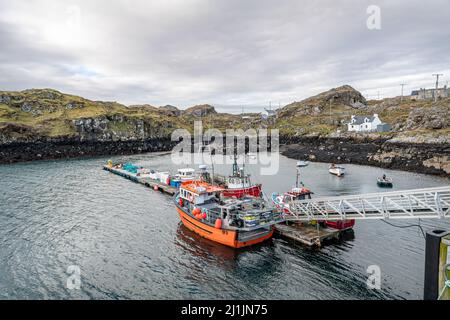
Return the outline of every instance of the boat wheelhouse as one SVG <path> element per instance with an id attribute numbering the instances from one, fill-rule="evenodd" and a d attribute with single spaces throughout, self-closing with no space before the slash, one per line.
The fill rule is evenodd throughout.
<path id="1" fill-rule="evenodd" d="M 177 170 L 177 174 L 173 177 L 176 179 L 178 179 L 182 181 L 186 181 L 195 179 L 195 169 L 189 168 L 183 168 Z"/>
<path id="2" fill-rule="evenodd" d="M 222 195 L 225 190 L 224 188 L 212 185 L 202 181 L 196 180 L 183 182 L 178 193 L 174 198 L 175 203 L 182 222 L 187 228 L 203 237 L 230 247 L 237 248 L 248 246 L 264 241 L 272 237 L 274 231 L 273 225 L 284 221 L 280 213 L 261 198 L 245 197 L 241 199 L 223 198 Z"/>
<path id="3" fill-rule="evenodd" d="M 306 200 L 311 199 L 311 195 L 312 193 L 309 189 L 305 188 L 301 188 L 295 187 L 297 188 L 294 188 L 290 191 L 280 195 L 281 194 L 273 193 L 272 196 L 272 200 L 276 207 L 283 211 L 285 213 L 290 214 L 290 205 L 293 201 Z"/>
<path id="4" fill-rule="evenodd" d="M 225 184 L 226 190 L 222 193 L 226 197 L 230 197 L 241 198 L 245 196 L 261 197 L 262 193 L 262 184 L 254 184 L 251 182 L 250 175 L 244 173 L 244 169 L 239 167 L 237 163 L 237 154 L 234 155 L 233 172 L 232 174 L 226 178 Z"/>

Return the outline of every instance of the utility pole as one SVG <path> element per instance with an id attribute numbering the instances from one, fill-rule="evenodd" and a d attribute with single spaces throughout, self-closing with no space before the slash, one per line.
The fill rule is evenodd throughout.
<path id="1" fill-rule="evenodd" d="M 436 77 L 436 88 L 434 92 L 435 103 L 436 101 L 437 103 L 437 96 L 439 81 L 439 77 L 444 75 L 442 74 L 434 74 L 432 75 Z"/>
<path id="2" fill-rule="evenodd" d="M 403 83 L 399 85 L 401 85 L 401 103 L 403 101 L 404 91 L 404 86 L 407 85 Z"/>
<path id="3" fill-rule="evenodd" d="M 331 98 L 329 102 L 329 113 L 330 111 L 329 115 L 330 119 L 330 123 L 331 127 L 333 125 L 332 118 L 332 102 L 333 98 Z"/>

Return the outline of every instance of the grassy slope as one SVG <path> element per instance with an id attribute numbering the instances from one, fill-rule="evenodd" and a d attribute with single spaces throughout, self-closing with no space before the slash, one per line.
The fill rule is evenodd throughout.
<path id="1" fill-rule="evenodd" d="M 436 104 L 431 101 L 412 101 L 407 98 L 402 102 L 398 99 L 386 99 L 382 101 L 368 101 L 368 107 L 363 109 L 356 109 L 343 105 L 339 105 L 331 104 L 332 122 L 330 118 L 329 106 L 325 107 L 323 112 L 318 115 L 298 115 L 287 117 L 280 117 L 277 121 L 275 126 L 279 128 L 282 133 L 290 135 L 297 133 L 300 127 L 303 134 L 312 134 L 327 135 L 339 129 L 344 132 L 348 129 L 344 123 L 348 122 L 352 115 L 371 115 L 375 113 L 379 114 L 381 120 L 392 125 L 399 124 L 405 124 L 411 111 L 415 108 L 431 108 L 436 105 L 440 107 L 448 110 L 447 114 L 450 114 L 450 101 L 440 101 Z M 445 135 L 450 132 L 450 128 L 438 129 L 440 130 L 424 129 L 418 129 L 403 131 L 402 135 L 420 135 L 431 134 L 434 136 Z"/>

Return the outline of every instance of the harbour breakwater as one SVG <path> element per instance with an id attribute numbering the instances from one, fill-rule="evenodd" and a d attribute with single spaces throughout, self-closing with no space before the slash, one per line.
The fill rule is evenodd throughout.
<path id="1" fill-rule="evenodd" d="M 280 152 L 287 157 L 302 160 L 343 164 L 348 163 L 373 166 L 392 169 L 450 177 L 450 148 L 449 144 L 400 142 L 387 139 L 369 139 L 309 137 L 292 137 L 280 136 Z M 124 155 L 154 152 L 171 151 L 178 142 L 171 141 L 170 137 L 160 137 L 142 140 L 101 140 L 84 140 L 77 138 L 40 139 L 28 141 L 6 143 L 0 144 L 0 163 L 9 163 L 38 160 L 115 155 Z"/>

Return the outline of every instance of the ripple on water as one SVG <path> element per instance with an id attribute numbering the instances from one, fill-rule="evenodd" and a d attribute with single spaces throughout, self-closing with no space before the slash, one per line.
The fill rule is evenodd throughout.
<path id="1" fill-rule="evenodd" d="M 171 198 L 100 170 L 105 158 L 79 160 L 47 161 L 0 166 L 2 189 L 0 196 L 0 298 L 51 299 L 63 298 L 112 299 L 148 298 L 163 299 L 265 299 L 407 299 L 422 298 L 424 240 L 417 228 L 396 228 L 379 221 L 357 221 L 353 237 L 315 251 L 279 238 L 272 239 L 263 244 L 240 250 L 234 250 L 211 242 L 196 235 L 182 226 L 172 205 Z M 302 171 L 302 180 L 318 195 L 332 195 L 379 191 L 373 180 L 386 170 L 348 165 L 349 176 L 339 180 L 328 174 L 327 164 L 313 163 Z M 276 178 L 259 175 L 257 167 L 250 165 L 246 167 L 255 180 L 263 182 L 266 194 L 287 190 L 292 186 L 296 160 L 280 157 L 280 170 Z M 386 171 L 397 182 L 394 189 L 424 187 L 448 184 L 448 180 L 404 172 Z M 145 155 L 117 157 L 112 159 L 142 164 L 153 168 L 172 169 L 168 155 L 149 154 Z M 366 288 L 367 267 L 372 264 L 380 265 L 382 273 L 382 291 L 372 291 Z M 68 275 L 66 271 L 71 264 L 81 268 L 82 286 L 80 291 L 69 291 L 65 286 Z M 421 220 L 421 224 L 425 230 L 450 227 L 449 222 Z M 216 172 L 227 173 L 228 167 L 217 165 Z M 400 225 L 409 223 L 395 221 Z"/>

